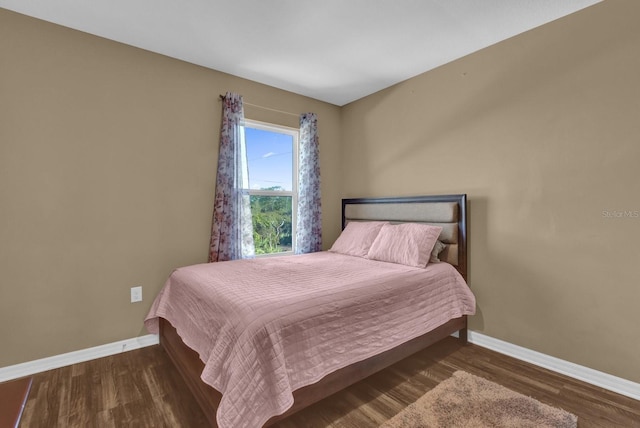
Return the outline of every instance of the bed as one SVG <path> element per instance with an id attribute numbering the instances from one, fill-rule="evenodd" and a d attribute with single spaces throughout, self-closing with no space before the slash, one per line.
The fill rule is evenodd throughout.
<path id="1" fill-rule="evenodd" d="M 475 312 L 475 300 L 467 286 L 467 244 L 466 195 L 439 195 L 418 197 L 347 199 L 342 200 L 343 235 L 359 226 L 381 224 L 380 235 L 401 229 L 391 226 L 428 228 L 441 245 L 438 252 L 430 255 L 442 260 L 418 267 L 354 256 L 337 250 L 311 254 L 198 265 L 178 269 L 170 276 L 145 321 L 148 330 L 159 334 L 161 344 L 184 379 L 212 426 L 228 427 L 269 425 L 354 383 L 456 332 L 462 341 L 466 341 L 467 317 Z M 227 320 L 235 317 L 248 321 L 240 326 Z M 379 239 L 371 245 L 370 256 L 379 246 Z M 226 299 L 240 302 L 232 305 Z"/>

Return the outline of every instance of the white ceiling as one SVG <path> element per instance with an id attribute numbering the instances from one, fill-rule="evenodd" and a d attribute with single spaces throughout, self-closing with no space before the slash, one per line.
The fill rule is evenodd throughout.
<path id="1" fill-rule="evenodd" d="M 602 0 L 257 0 L 0 0 L 0 7 L 120 42 L 338 105 L 343 105 L 471 53 L 594 4 Z"/>

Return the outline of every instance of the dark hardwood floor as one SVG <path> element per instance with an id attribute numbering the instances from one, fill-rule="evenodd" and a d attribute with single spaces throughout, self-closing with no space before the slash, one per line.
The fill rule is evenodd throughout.
<path id="1" fill-rule="evenodd" d="M 580 427 L 640 427 L 640 402 L 514 359 L 474 345 L 461 345 L 456 339 L 450 338 L 395 365 L 274 425 L 280 428 L 349 427 L 357 428 L 376 427 L 393 416 L 457 370 L 463 370 L 488 379 L 553 406 L 562 408 L 577 415 Z M 166 355 L 158 345 L 34 375 L 30 394 L 20 427 L 206 427 L 205 418 Z"/>

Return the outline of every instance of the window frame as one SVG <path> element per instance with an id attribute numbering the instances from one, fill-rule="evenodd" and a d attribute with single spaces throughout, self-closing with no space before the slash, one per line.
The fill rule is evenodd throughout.
<path id="1" fill-rule="evenodd" d="M 245 118 L 243 122 L 243 136 L 246 146 L 246 138 L 244 128 L 250 128 L 288 135 L 292 137 L 292 190 L 283 190 L 279 191 L 273 190 L 265 190 L 251 189 L 250 184 L 247 190 L 250 196 L 290 196 L 292 199 L 292 222 L 291 226 L 292 240 L 292 249 L 289 251 L 256 255 L 254 257 L 268 257 L 295 254 L 297 243 L 296 239 L 298 202 L 298 178 L 299 138 L 300 130 L 296 128 Z M 249 178 L 251 175 L 251 171 L 248 165 Z"/>

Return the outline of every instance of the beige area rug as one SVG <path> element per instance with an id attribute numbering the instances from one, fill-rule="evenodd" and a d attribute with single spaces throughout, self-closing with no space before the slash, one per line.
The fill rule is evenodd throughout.
<path id="1" fill-rule="evenodd" d="M 487 380 L 462 371 L 456 371 L 452 377 L 442 382 L 415 402 L 380 427 L 383 428 L 442 428 L 462 427 L 466 428 L 503 427 L 532 427 L 576 428 L 578 417 L 563 410 L 552 407 Z"/>

